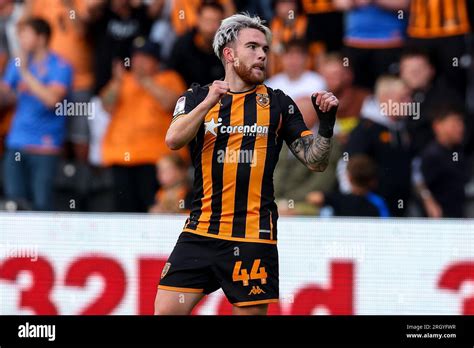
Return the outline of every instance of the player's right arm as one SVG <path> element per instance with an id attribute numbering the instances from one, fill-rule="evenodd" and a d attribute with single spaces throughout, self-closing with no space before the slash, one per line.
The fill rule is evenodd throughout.
<path id="1" fill-rule="evenodd" d="M 186 108 L 187 103 L 186 98 L 191 97 L 190 95 L 181 97 L 178 101 L 173 120 L 167 132 L 165 141 L 168 147 L 172 150 L 177 150 L 185 146 L 196 137 L 198 131 L 206 115 L 230 89 L 228 83 L 224 81 L 214 81 L 212 85 L 209 88 L 208 94 L 204 100 L 188 112 Z M 180 103 L 184 103 L 181 108 Z"/>

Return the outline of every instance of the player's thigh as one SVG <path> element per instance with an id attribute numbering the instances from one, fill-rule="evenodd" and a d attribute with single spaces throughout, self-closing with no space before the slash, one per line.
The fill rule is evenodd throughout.
<path id="1" fill-rule="evenodd" d="M 203 293 L 189 293 L 183 292 L 158 289 L 155 300 L 155 315 L 189 315 L 193 309 L 196 304 L 201 300 L 204 295 Z"/>
<path id="2" fill-rule="evenodd" d="M 249 306 L 243 307 L 233 306 L 233 309 L 232 314 L 235 315 L 266 315 L 268 311 L 268 304 L 263 304 L 259 305 Z"/>
<path id="3" fill-rule="evenodd" d="M 212 269 L 211 256 L 216 252 L 211 246 L 216 242 L 212 239 L 184 232 L 180 236 L 162 272 L 155 303 L 155 313 L 160 314 L 176 314 L 180 315 L 189 314 L 196 304 L 203 296 L 217 289 L 219 285 L 212 274 Z"/>

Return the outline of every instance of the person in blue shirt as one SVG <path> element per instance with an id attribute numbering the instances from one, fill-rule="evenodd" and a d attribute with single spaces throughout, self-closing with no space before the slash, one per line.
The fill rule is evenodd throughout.
<path id="1" fill-rule="evenodd" d="M 348 175 L 351 188 L 351 192 L 346 194 L 337 192 L 332 192 L 326 193 L 319 191 L 309 192 L 306 198 L 307 202 L 321 208 L 320 213 L 321 216 L 353 216 L 376 217 L 386 218 L 390 216 L 390 211 L 384 199 L 379 195 L 373 192 L 376 188 L 378 184 L 377 179 L 377 167 L 373 160 L 368 156 L 363 154 L 357 154 L 350 157 L 347 167 Z"/>
<path id="2" fill-rule="evenodd" d="M 345 15 L 344 53 L 348 58 L 355 75 L 354 82 L 357 86 L 372 89 L 376 80 L 380 75 L 388 73 L 396 73 L 396 67 L 406 36 L 409 0 L 344 0 L 339 3 L 348 3 L 342 9 L 347 11 Z"/>
<path id="3" fill-rule="evenodd" d="M 64 139 L 66 128 L 66 116 L 57 111 L 63 109 L 58 107 L 70 92 L 72 84 L 72 67 L 58 56 L 50 51 L 48 46 L 51 35 L 51 28 L 47 22 L 39 18 L 30 18 L 22 23 L 19 29 L 19 37 L 21 52 L 20 57 L 13 57 L 8 64 L 3 79 L 0 83 L 0 108 L 15 104 L 15 111 L 10 130 L 6 137 L 4 167 L 5 194 L 7 199 L 30 202 L 34 210 L 52 210 L 52 199 L 53 183 L 58 159 Z"/>

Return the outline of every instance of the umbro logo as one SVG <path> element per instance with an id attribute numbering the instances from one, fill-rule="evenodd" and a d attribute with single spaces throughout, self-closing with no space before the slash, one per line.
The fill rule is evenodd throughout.
<path id="1" fill-rule="evenodd" d="M 258 286 L 252 286 L 252 288 L 248 295 L 258 295 L 263 293 L 264 294 L 265 294 L 264 290 L 263 290 Z"/>

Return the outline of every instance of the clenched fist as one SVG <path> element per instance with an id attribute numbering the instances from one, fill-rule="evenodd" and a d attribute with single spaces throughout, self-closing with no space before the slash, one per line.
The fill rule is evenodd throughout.
<path id="1" fill-rule="evenodd" d="M 331 138 L 333 134 L 333 130 L 335 123 L 337 110 L 339 105 L 339 99 L 330 92 L 325 91 L 321 91 L 313 94 L 311 97 L 312 102 L 318 116 L 319 120 L 319 128 L 318 133 L 322 136 L 326 138 Z"/>
<path id="2" fill-rule="evenodd" d="M 222 97 L 230 90 L 229 83 L 224 81 L 217 80 L 213 82 L 213 84 L 209 87 L 209 91 L 204 101 L 207 104 L 211 107 L 212 107 L 217 104 Z"/>

